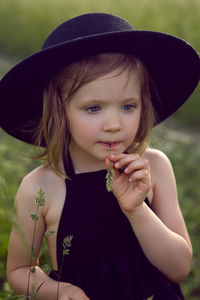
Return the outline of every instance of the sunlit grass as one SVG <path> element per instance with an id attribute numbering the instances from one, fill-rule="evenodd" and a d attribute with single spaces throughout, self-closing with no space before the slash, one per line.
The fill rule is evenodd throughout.
<path id="1" fill-rule="evenodd" d="M 80 0 L 28 0 L 0 0 L 0 46 L 1 52 L 17 57 L 21 58 L 32 53 L 40 48 L 42 42 L 48 33 L 61 22 L 82 13 L 91 12 L 107 12 L 119 15 L 126 18 L 134 24 L 137 29 L 141 29 L 156 30 L 171 33 L 185 39 L 198 49 L 200 49 L 199 29 L 200 11 L 200 2 L 197 0 L 150 0 L 139 0 L 139 4 L 137 0 L 101 0 L 100 4 L 98 0 L 88 0 L 84 1 Z"/>
<path id="2" fill-rule="evenodd" d="M 153 30 L 160 31 L 175 35 L 188 41 L 196 50 L 200 51 L 199 25 L 200 15 L 200 0 L 143 0 L 100 0 L 75 0 L 19 0 L 0 0 L 0 76 L 2 76 L 11 65 L 3 63 L 1 57 L 12 58 L 12 66 L 17 59 L 22 59 L 28 55 L 32 54 L 40 49 L 43 42 L 47 35 L 58 25 L 62 22 L 81 13 L 94 12 L 106 12 L 116 14 L 127 19 L 134 25 L 136 29 Z M 191 98 L 190 103 L 186 105 L 174 116 L 185 123 L 197 126 L 199 123 L 199 113 L 196 108 L 199 104 L 200 86 Z"/>

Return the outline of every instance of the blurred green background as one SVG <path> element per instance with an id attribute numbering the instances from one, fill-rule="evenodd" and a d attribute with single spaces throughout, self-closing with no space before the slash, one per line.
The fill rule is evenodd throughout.
<path id="1" fill-rule="evenodd" d="M 154 30 L 176 35 L 190 43 L 196 50 L 200 52 L 200 0 L 100 0 L 0 0 L 0 78 L 18 61 L 40 49 L 42 43 L 48 34 L 59 24 L 67 19 L 86 12 L 107 12 L 119 15 L 129 20 L 136 29 Z M 186 299 L 191 300 L 200 299 L 200 173 L 200 121 L 199 117 L 200 111 L 200 87 L 198 87 L 190 99 L 171 119 L 166 121 L 153 130 L 152 145 L 166 153 L 172 162 L 176 177 L 181 208 L 183 212 L 193 245 L 194 253 L 190 275 L 181 285 Z M 0 131 L 0 300 L 5 298 L 10 289 L 6 281 L 6 262 L 7 248 L 12 219 L 12 207 L 17 188 L 23 176 L 37 166 L 41 162 L 32 160 L 28 157 L 35 152 L 32 147 L 14 139 Z M 41 256 L 41 263 L 44 268 L 48 262 L 47 250 L 44 244 Z"/>

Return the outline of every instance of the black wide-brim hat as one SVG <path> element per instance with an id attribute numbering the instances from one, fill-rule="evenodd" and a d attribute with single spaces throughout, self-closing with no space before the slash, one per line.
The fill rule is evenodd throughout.
<path id="1" fill-rule="evenodd" d="M 194 49 L 186 42 L 176 37 L 164 33 L 151 31 L 135 30 L 130 23 L 123 19 L 113 15 L 101 13 L 89 13 L 71 19 L 63 23 L 54 30 L 46 39 L 40 51 L 30 56 L 23 60 L 15 66 L 4 76 L 0 82 L 0 125 L 9 134 L 19 139 L 29 143 L 33 143 L 33 133 L 31 129 L 34 129 L 35 125 L 31 125 L 31 121 L 39 120 L 42 115 L 43 103 L 43 91 L 45 86 L 52 77 L 62 68 L 66 65 L 88 56 L 100 53 L 111 52 L 119 52 L 134 55 L 140 59 L 146 67 L 157 89 L 158 98 L 152 92 L 152 102 L 158 118 L 157 123 L 159 123 L 167 118 L 177 110 L 190 96 L 199 82 L 200 74 L 200 60 L 198 55 Z M 29 129 L 27 132 L 27 124 L 29 124 Z"/>

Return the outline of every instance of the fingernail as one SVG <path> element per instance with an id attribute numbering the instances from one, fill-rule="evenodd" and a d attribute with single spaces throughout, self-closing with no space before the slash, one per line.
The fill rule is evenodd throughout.
<path id="1" fill-rule="evenodd" d="M 123 171 L 126 173 L 128 173 L 129 169 L 130 168 L 127 168 Z"/>
<path id="2" fill-rule="evenodd" d="M 117 168 L 121 165 L 118 163 L 119 162 L 115 163 L 115 167 Z"/>

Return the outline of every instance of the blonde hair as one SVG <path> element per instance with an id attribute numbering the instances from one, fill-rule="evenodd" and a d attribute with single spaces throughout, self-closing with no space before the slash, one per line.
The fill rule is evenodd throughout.
<path id="1" fill-rule="evenodd" d="M 119 74 L 126 70 L 130 72 L 134 69 L 138 72 L 141 82 L 141 91 L 142 105 L 139 129 L 133 142 L 127 151 L 130 153 L 136 152 L 141 155 L 147 147 L 151 130 L 155 122 L 155 116 L 151 101 L 149 85 L 149 76 L 145 67 L 139 59 L 131 55 L 116 53 L 107 53 L 103 54 L 99 54 L 84 58 L 63 68 L 45 87 L 43 94 L 43 113 L 35 135 L 35 145 L 41 145 L 42 142 L 46 144 L 46 149 L 41 153 L 34 157 L 37 158 L 43 159 L 45 165 L 53 167 L 57 174 L 62 173 L 59 167 L 59 161 L 65 152 L 65 158 L 68 153 L 68 148 L 70 137 L 69 123 L 66 114 L 66 106 L 72 96 L 81 86 L 113 71 L 118 69 L 120 70 Z"/>

